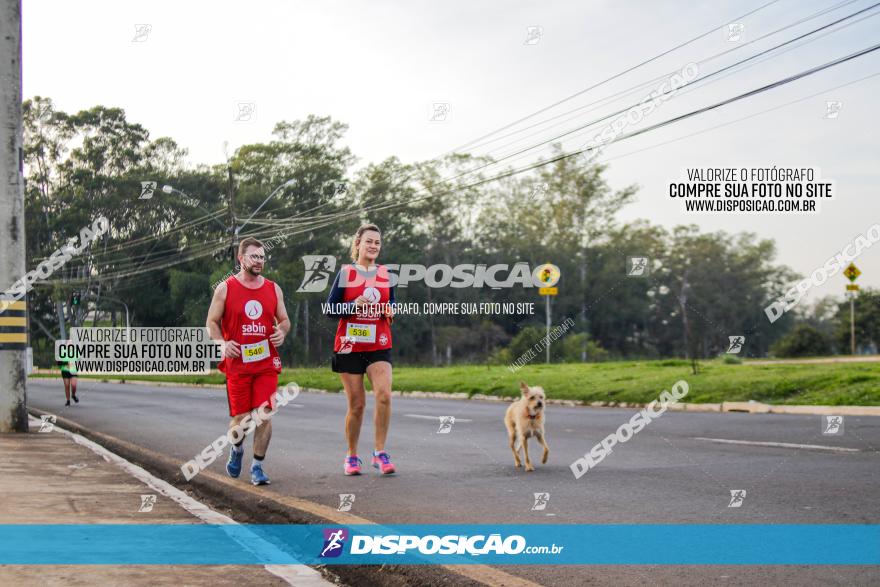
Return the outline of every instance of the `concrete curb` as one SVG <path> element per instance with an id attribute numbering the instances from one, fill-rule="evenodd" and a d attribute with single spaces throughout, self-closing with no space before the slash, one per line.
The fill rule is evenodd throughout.
<path id="1" fill-rule="evenodd" d="M 671 411 L 702 412 L 712 412 L 716 413 L 733 412 L 756 414 L 834 415 L 855 416 L 880 416 L 880 406 L 839 406 L 817 405 L 773 405 L 750 400 L 746 401 L 714 403 L 674 403 L 667 408 Z M 432 399 L 471 400 L 490 402 L 511 402 L 518 398 L 511 396 L 494 396 L 482 394 L 471 395 L 461 392 L 393 391 L 391 396 Z M 574 407 L 641 409 L 649 404 L 630 402 L 565 400 L 548 398 L 547 404 Z M 160 382 L 120 379 L 87 379 L 93 381 L 120 384 L 144 385 L 148 386 L 225 389 L 225 385 Z M 342 394 L 337 391 L 303 387 L 301 392 L 320 394 Z"/>
<path id="2" fill-rule="evenodd" d="M 802 359 L 763 359 L 753 360 L 749 359 L 744 361 L 743 364 L 760 366 L 767 365 L 806 364 L 824 364 L 847 363 L 857 363 L 880 362 L 880 355 L 858 355 L 860 356 L 826 357 L 821 357 Z"/>
<path id="3" fill-rule="evenodd" d="M 733 412 L 814 415 L 880 416 L 880 406 L 834 406 L 812 405 L 773 405 L 752 401 L 744 402 L 698 403 L 675 403 L 668 406 L 669 411 L 704 412 L 716 413 Z M 452 393 L 414 391 L 410 392 L 392 392 L 393 396 L 446 399 L 467 399 L 492 402 L 511 402 L 518 398 L 512 397 L 489 396 L 480 394 L 469 395 L 464 393 Z M 547 399 L 547 404 L 575 407 L 640 409 L 649 404 L 630 402 L 595 401 L 591 402 L 571 400 Z M 334 393 L 323 390 L 314 390 L 323 393 Z M 302 390 L 312 392 L 311 388 Z"/>
<path id="4" fill-rule="evenodd" d="M 749 411 L 749 413 L 759 413 L 813 415 L 829 415 L 872 416 L 880 416 L 880 406 L 834 406 L 812 405 L 771 405 L 755 402 L 749 404 L 754 411 Z M 735 402 L 727 402 L 725 405 L 729 406 L 735 404 Z M 726 409 L 725 411 L 744 411 L 742 410 Z M 740 404 L 749 402 L 738 402 Z"/>

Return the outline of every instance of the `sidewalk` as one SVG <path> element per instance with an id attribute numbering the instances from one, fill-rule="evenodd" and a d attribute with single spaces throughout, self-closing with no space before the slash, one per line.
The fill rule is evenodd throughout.
<path id="1" fill-rule="evenodd" d="M 4 457 L 0 464 L 0 524 L 199 524 L 204 522 L 192 512 L 201 506 L 204 518 L 213 515 L 218 521 L 224 517 L 182 494 L 182 504 L 188 499 L 194 506 L 189 510 L 160 491 L 139 480 L 114 462 L 109 462 L 70 436 L 57 430 L 39 433 L 40 422 L 31 419 L 31 432 L 27 434 L 0 434 L 0 452 Z M 70 565 L 64 566 L 0 565 L 0 585 L 176 585 L 258 585 L 263 586 L 308 585 L 330 585 L 315 571 L 306 567 L 291 565 L 281 567 L 184 565 Z M 87 544 L 69 544 L 72 549 L 85 548 Z"/>

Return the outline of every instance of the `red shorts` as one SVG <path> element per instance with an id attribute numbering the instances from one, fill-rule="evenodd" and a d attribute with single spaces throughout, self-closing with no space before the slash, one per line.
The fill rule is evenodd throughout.
<path id="1" fill-rule="evenodd" d="M 273 371 L 251 374 L 240 374 L 226 373 L 226 385 L 230 416 L 235 416 L 247 413 L 268 401 L 270 409 L 275 409 L 275 395 L 278 385 L 278 373 Z"/>

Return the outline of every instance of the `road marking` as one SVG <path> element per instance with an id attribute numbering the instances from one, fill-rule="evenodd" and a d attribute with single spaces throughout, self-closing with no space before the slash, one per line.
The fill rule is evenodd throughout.
<path id="1" fill-rule="evenodd" d="M 69 437 L 78 444 L 88 448 L 108 462 L 114 464 L 149 487 L 174 501 L 188 512 L 207 524 L 220 525 L 240 525 L 236 521 L 210 508 L 168 483 L 154 476 L 145 470 L 102 446 L 82 436 L 55 425 L 53 429 Z M 317 571 L 306 565 L 263 565 L 267 571 L 284 580 L 287 584 L 297 587 L 330 586 L 334 584 L 328 581 Z M 250 539 L 261 544 L 262 552 L 268 552 L 275 550 L 273 546 L 252 532 Z M 31 422 L 36 425 L 41 422 L 31 416 Z M 253 545 L 242 543 L 244 547 L 250 550 Z M 232 537 L 237 540 L 239 536 L 237 532 Z"/>
<path id="2" fill-rule="evenodd" d="M 839 452 L 860 452 L 860 449 L 819 445 L 803 444 L 763 441 L 749 441 L 728 439 L 724 439 L 701 437 L 692 437 L 696 440 L 704 440 L 719 443 L 735 444 L 776 447 L 789 448 L 804 449 L 823 450 Z"/>
<path id="3" fill-rule="evenodd" d="M 404 414 L 404 416 L 414 418 L 434 420 L 441 421 L 442 418 L 447 416 L 435 416 L 415 414 Z M 468 419 L 455 417 L 455 422 L 471 422 L 474 420 Z"/>

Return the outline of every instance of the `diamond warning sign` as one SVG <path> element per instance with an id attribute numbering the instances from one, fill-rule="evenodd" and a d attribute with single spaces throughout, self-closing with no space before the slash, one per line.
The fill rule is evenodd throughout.
<path id="1" fill-rule="evenodd" d="M 843 274 L 852 282 L 853 282 L 857 279 L 860 274 L 861 276 L 861 272 L 853 263 L 849 263 L 851 264 L 844 270 Z"/>

